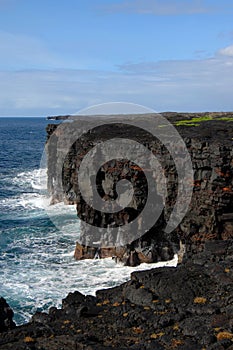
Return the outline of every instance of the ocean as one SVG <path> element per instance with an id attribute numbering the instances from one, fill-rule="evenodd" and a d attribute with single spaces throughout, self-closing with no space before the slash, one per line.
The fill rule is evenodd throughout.
<path id="1" fill-rule="evenodd" d="M 177 261 L 176 256 L 171 262 L 154 264 L 143 264 L 135 268 L 123 266 L 115 263 L 112 259 L 75 261 L 73 257 L 76 242 L 79 237 L 79 219 L 77 218 L 75 206 L 66 206 L 61 203 L 51 206 L 49 197 L 46 191 L 46 169 L 42 169 L 40 165 L 46 138 L 46 133 L 45 129 L 48 122 L 45 118 L 21 118 L 0 118 L 0 295 L 6 299 L 14 311 L 14 320 L 19 325 L 29 321 L 32 314 L 38 311 L 47 311 L 52 306 L 60 307 L 62 299 L 70 292 L 77 290 L 85 294 L 95 294 L 96 290 L 115 286 L 128 280 L 132 271 L 148 269 L 160 266 L 175 266 Z M 59 230 L 53 223 L 59 222 Z"/>

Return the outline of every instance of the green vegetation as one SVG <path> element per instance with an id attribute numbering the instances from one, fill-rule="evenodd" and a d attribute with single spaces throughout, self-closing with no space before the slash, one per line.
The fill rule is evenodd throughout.
<path id="1" fill-rule="evenodd" d="M 233 121 L 233 117 L 222 117 L 218 118 L 218 120 L 227 121 Z"/>
<path id="2" fill-rule="evenodd" d="M 233 121 L 233 117 L 216 117 L 214 118 L 213 116 L 209 115 L 204 115 L 206 116 L 195 117 L 188 119 L 177 121 L 173 124 L 176 126 L 199 126 L 201 122 L 210 121 L 210 120 L 221 121 Z"/>

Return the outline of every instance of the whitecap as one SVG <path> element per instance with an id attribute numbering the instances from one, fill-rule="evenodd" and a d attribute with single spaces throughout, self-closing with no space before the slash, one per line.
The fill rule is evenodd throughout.
<path id="1" fill-rule="evenodd" d="M 43 169 L 39 168 L 41 169 L 35 169 L 31 171 L 21 172 L 16 175 L 12 180 L 12 183 L 24 188 L 24 189 L 28 188 L 41 189 L 46 189 L 47 185 L 47 169 Z"/>
<path id="2" fill-rule="evenodd" d="M 22 221 L 22 225 L 18 227 L 12 227 L 4 230 L 3 241 L 4 247 L 1 251 L 1 294 L 7 298 L 14 310 L 18 324 L 28 321 L 33 313 L 37 310 L 46 311 L 52 306 L 61 307 L 61 301 L 68 293 L 77 290 L 85 294 L 95 295 L 97 290 L 116 286 L 130 279 L 130 275 L 133 271 L 146 270 L 157 267 L 166 266 L 177 266 L 177 255 L 172 261 L 152 264 L 142 264 L 136 267 L 128 267 L 117 264 L 111 258 L 94 260 L 75 261 L 73 256 L 75 248 L 75 242 L 79 239 L 80 229 L 80 222 L 77 217 L 76 207 L 60 203 L 50 206 L 50 199 L 43 191 L 46 181 L 46 169 L 36 170 L 18 173 L 11 181 L 19 190 L 16 196 L 0 200 L 0 207 L 5 213 L 5 218 L 10 219 L 16 217 Z M 54 223 L 58 222 L 62 230 L 57 230 L 49 220 L 47 213 Z M 25 219 L 32 219 L 39 218 L 37 226 L 37 221 L 31 225 Z"/>

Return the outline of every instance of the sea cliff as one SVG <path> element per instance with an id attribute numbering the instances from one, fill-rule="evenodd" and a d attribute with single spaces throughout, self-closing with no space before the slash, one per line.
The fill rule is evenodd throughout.
<path id="1" fill-rule="evenodd" d="M 85 225 L 81 224 L 81 234 L 80 241 L 76 244 L 75 259 L 94 258 L 98 252 L 99 257 L 115 256 L 119 260 L 128 265 L 134 266 L 142 262 L 152 262 L 170 259 L 179 249 L 181 243 L 194 252 L 202 249 L 204 242 L 210 240 L 223 240 L 232 238 L 233 226 L 233 151 L 232 147 L 233 125 L 233 113 L 207 113 L 193 114 L 163 113 L 162 115 L 173 124 L 183 139 L 190 155 L 193 169 L 193 190 L 192 199 L 186 215 L 176 228 L 169 234 L 164 231 L 177 199 L 178 183 L 178 175 L 175 165 L 167 148 L 150 134 L 120 123 L 122 116 L 118 116 L 120 122 L 112 128 L 110 124 L 106 123 L 100 128 L 96 128 L 94 132 L 84 132 L 92 127 L 92 121 L 87 121 L 88 117 L 72 117 L 72 126 L 74 131 L 76 127 L 83 133 L 81 138 L 73 142 L 62 166 L 59 162 L 62 145 L 66 150 L 66 138 L 60 146 L 56 148 L 56 143 L 62 133 L 66 134 L 69 124 L 63 124 L 61 128 L 54 124 L 49 124 L 47 128 L 48 139 L 53 135 L 52 142 L 48 143 L 48 188 L 52 197 L 52 204 L 61 201 L 72 204 L 76 203 L 78 215 L 85 221 L 95 226 L 96 236 L 99 227 L 103 227 L 112 221 L 118 221 L 119 217 L 101 214 L 97 215 L 96 211 L 89 207 L 82 198 L 77 184 L 78 180 L 78 169 L 86 153 L 99 143 L 115 137 L 130 138 L 151 149 L 164 169 L 167 182 L 167 194 L 162 212 L 156 224 L 144 235 L 139 239 L 132 239 L 132 243 L 119 246 L 115 244 L 98 246 L 93 243 L 93 231 L 89 233 Z M 109 198 L 114 191 L 114 184 L 121 179 L 121 174 L 128 162 L 116 160 L 120 157 L 120 150 L 115 149 L 115 157 L 99 174 L 103 195 Z M 143 172 L 133 164 L 129 164 L 127 175 L 140 193 L 131 207 L 127 217 L 137 215 L 144 204 L 139 201 L 145 197 L 146 187 L 143 181 Z M 180 156 L 181 167 L 185 166 L 186 159 Z M 58 175 L 61 167 L 63 168 L 62 182 Z M 89 185 L 88 180 L 84 179 L 87 189 Z M 157 203 L 160 200 L 158 187 Z M 127 121 L 128 116 L 124 116 L 122 120 Z M 99 241 L 102 238 L 98 236 L 95 240 Z M 148 118 L 147 114 L 139 118 Z M 134 229 L 139 232 L 139 225 Z"/>
<path id="2" fill-rule="evenodd" d="M 173 232 L 167 233 L 164 229 L 176 197 L 177 175 L 167 157 L 167 152 L 163 147 L 165 158 L 161 157 L 168 179 L 168 195 L 158 222 L 141 241 L 137 240 L 129 248 L 125 257 L 126 262 L 131 251 L 142 257 L 143 240 L 154 248 L 154 259 L 168 259 L 160 252 L 177 252 L 179 241 L 186 246 L 183 258 L 176 268 L 162 268 L 133 272 L 129 281 L 117 287 L 97 291 L 96 296 L 84 295 L 77 291 L 69 294 L 62 302 L 62 309 L 51 307 L 48 313 L 37 312 L 28 324 L 16 328 L 12 319 L 13 313 L 6 301 L 1 298 L 0 313 L 0 350 L 55 350 L 59 349 L 74 350 L 130 349 L 161 350 L 216 350 L 233 349 L 233 310 L 232 306 L 233 292 L 233 193 L 232 189 L 233 173 L 232 148 L 233 126 L 231 113 L 179 114 L 170 113 L 165 115 L 177 128 L 184 140 L 192 160 L 194 173 L 193 194 L 188 211 L 182 221 Z M 71 164 L 78 162 L 80 154 L 74 150 L 83 150 L 84 143 L 88 149 L 89 141 L 83 140 L 80 149 L 75 142 L 64 168 L 65 181 L 60 184 L 57 175 L 57 153 L 63 149 L 48 148 L 48 154 L 51 160 L 48 171 L 49 188 L 54 202 L 63 200 L 68 203 L 76 203 L 79 212 L 76 187 L 76 181 L 70 181 L 72 170 Z M 58 127 L 52 124 L 47 126 L 48 138 Z M 92 258 L 94 253 L 89 251 L 90 247 L 83 245 L 82 249 L 86 249 Z M 86 211 L 87 217 L 93 219 L 92 212 Z M 157 144 L 156 150 L 160 150 L 161 145 Z M 110 250 L 106 256 L 114 253 Z M 87 257 L 82 253 L 80 258 Z M 97 248 L 92 247 L 95 254 Z"/>

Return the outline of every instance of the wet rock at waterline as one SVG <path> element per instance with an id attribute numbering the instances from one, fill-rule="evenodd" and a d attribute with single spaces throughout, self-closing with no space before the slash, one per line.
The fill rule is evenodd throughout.
<path id="1" fill-rule="evenodd" d="M 15 324 L 13 320 L 13 318 L 14 314 L 12 309 L 10 307 L 6 301 L 3 297 L 0 297 L 0 333 L 11 329 L 15 328 Z"/>
<path id="2" fill-rule="evenodd" d="M 198 253 L 193 260 L 189 259 L 176 267 L 167 267 L 133 272 L 129 281 L 117 287 L 97 291 L 96 297 L 84 295 L 77 291 L 69 294 L 62 302 L 62 308 L 58 309 L 54 307 L 50 308 L 48 314 L 37 312 L 32 318 L 30 323 L 0 334 L 0 350 L 25 350 L 32 349 L 36 350 L 79 349 L 93 350 L 114 349 L 182 350 L 224 349 L 233 350 L 233 311 L 232 307 L 233 289 L 233 241 L 227 240 L 206 242 L 203 251 Z"/>

